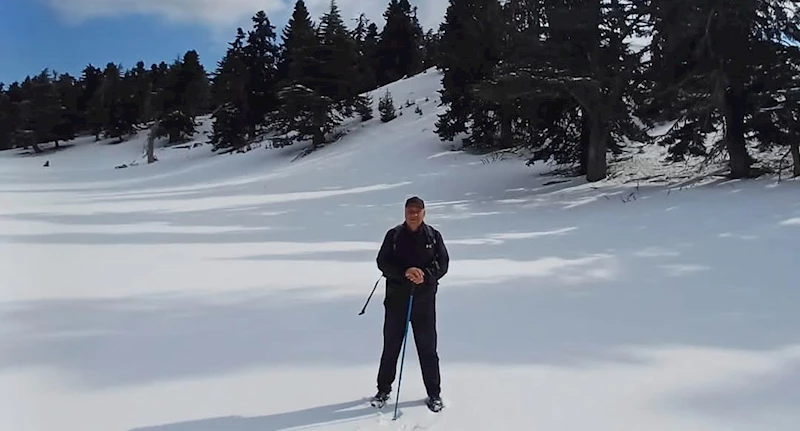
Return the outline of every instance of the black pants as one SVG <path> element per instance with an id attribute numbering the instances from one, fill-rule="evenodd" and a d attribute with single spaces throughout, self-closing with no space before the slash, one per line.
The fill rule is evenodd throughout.
<path id="1" fill-rule="evenodd" d="M 423 381 L 428 395 L 438 397 L 440 393 L 440 382 L 439 359 L 437 351 L 436 310 L 436 287 L 426 286 L 420 286 L 416 288 L 411 313 L 411 319 L 409 331 L 413 331 L 413 336 L 421 369 Z M 384 341 L 377 381 L 379 391 L 390 392 L 395 379 L 398 359 L 401 352 L 408 309 L 408 295 L 387 295 L 384 305 L 385 311 L 383 334 Z"/>

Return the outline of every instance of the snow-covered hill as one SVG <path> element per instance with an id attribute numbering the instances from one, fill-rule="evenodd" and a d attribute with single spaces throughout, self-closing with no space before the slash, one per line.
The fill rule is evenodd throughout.
<path id="1" fill-rule="evenodd" d="M 294 159 L 303 148 L 255 149 L 246 154 L 212 155 L 208 146 L 159 149 L 157 164 L 142 164 L 143 138 L 114 146 L 80 139 L 74 146 L 42 157 L 0 156 L 0 430 L 19 431 L 131 431 L 404 430 L 671 431 L 794 430 L 800 421 L 800 292 L 796 278 L 800 232 L 800 191 L 797 181 L 720 182 L 679 190 L 633 184 L 560 182 L 517 160 L 493 160 L 454 151 L 433 134 L 440 76 L 431 72 L 388 85 L 396 103 L 417 102 L 391 123 L 351 121 L 347 137 L 306 157 Z M 428 222 L 441 230 L 453 261 L 438 293 L 439 344 L 446 409 L 438 415 L 428 412 L 413 341 L 407 348 L 398 421 L 391 421 L 394 399 L 381 413 L 369 407 L 381 348 L 382 286 L 362 317 L 357 315 L 379 275 L 374 258 L 385 231 L 403 219 L 402 201 L 416 193 L 428 202 Z"/>

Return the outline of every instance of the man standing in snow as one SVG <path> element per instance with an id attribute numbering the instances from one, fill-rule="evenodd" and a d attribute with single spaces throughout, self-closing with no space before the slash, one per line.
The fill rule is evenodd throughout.
<path id="1" fill-rule="evenodd" d="M 386 279 L 386 290 L 384 304 L 383 348 L 377 380 L 378 391 L 372 401 L 373 406 L 382 407 L 388 399 L 395 379 L 397 363 L 403 342 L 410 295 L 414 295 L 410 321 L 419 358 L 424 384 L 428 395 L 427 407 L 436 413 L 444 407 L 440 397 L 440 375 L 437 348 L 436 309 L 436 296 L 439 280 L 448 272 L 449 256 L 440 232 L 424 222 L 425 208 L 423 200 L 418 197 L 412 197 L 405 202 L 405 222 L 389 230 L 386 234 L 376 260 L 378 267 Z"/>

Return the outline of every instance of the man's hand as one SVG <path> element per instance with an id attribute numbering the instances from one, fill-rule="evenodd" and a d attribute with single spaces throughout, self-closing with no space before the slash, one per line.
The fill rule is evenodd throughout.
<path id="1" fill-rule="evenodd" d="M 407 269 L 405 274 L 406 278 L 416 284 L 421 284 L 424 280 L 424 273 L 421 269 L 414 267 Z"/>

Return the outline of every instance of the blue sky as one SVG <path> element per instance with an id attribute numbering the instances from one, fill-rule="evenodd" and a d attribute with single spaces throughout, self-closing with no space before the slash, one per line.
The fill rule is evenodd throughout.
<path id="1" fill-rule="evenodd" d="M 212 72 L 234 35 L 237 25 L 246 29 L 250 27 L 249 17 L 263 8 L 279 33 L 292 11 L 294 0 L 1 0 L 4 4 L 0 9 L 0 82 L 10 83 L 38 73 L 45 68 L 78 76 L 88 63 L 102 68 L 109 62 L 120 64 L 127 70 L 141 60 L 148 66 L 163 61 L 169 63 L 191 49 L 196 50 L 207 70 Z M 362 11 L 382 29 L 383 23 L 382 13 L 389 0 L 336 0 L 345 18 L 355 18 Z M 447 0 L 411 0 L 412 4 L 419 7 L 418 15 L 425 29 L 439 25 L 447 6 Z M 305 0 L 314 20 L 329 6 L 329 0 Z"/>

